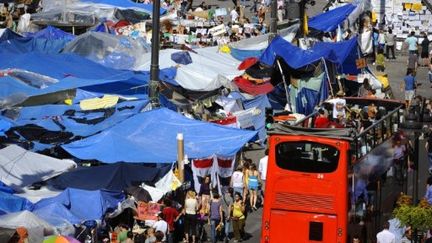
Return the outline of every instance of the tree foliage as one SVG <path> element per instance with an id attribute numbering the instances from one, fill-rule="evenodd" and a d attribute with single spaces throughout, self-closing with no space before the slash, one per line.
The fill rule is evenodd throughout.
<path id="1" fill-rule="evenodd" d="M 402 193 L 397 202 L 397 207 L 393 210 L 393 214 L 396 218 L 400 220 L 401 224 L 405 226 L 410 226 L 415 229 L 421 230 L 422 231 L 426 231 L 432 227 L 432 206 L 424 199 L 421 200 L 418 205 L 413 205 L 411 197 Z"/>

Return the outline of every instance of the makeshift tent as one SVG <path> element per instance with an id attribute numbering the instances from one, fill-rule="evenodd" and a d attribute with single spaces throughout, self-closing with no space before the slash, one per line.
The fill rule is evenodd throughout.
<path id="1" fill-rule="evenodd" d="M 176 137 L 178 133 L 183 133 L 185 141 L 185 154 L 190 158 L 199 158 L 208 157 L 213 155 L 224 156 L 233 156 L 246 143 L 257 134 L 253 131 L 248 131 L 225 127 L 200 121 L 189 119 L 179 114 L 164 108 L 138 114 L 126 120 L 111 128 L 91 137 L 62 146 L 67 151 L 74 156 L 81 159 L 95 159 L 107 163 L 122 161 L 140 163 L 144 162 L 171 163 L 177 160 L 177 146 Z"/>
<path id="2" fill-rule="evenodd" d="M 120 69 L 136 69 L 140 63 L 144 62 L 143 58 L 144 58 L 143 54 L 149 52 L 150 46 L 145 42 L 143 38 L 137 38 L 137 39 L 125 36 L 118 36 L 106 33 L 94 32 L 88 32 L 79 36 L 73 41 L 67 44 L 62 53 L 74 53 L 111 68 Z"/>
<path id="3" fill-rule="evenodd" d="M 171 55 L 178 52 L 180 50 L 172 49 L 160 50 L 159 58 L 160 68 L 164 68 L 177 67 L 177 71 L 175 79 L 178 85 L 188 90 L 199 91 L 211 91 L 219 88 L 224 85 L 228 84 L 235 77 L 243 73 L 237 69 L 240 62 L 228 54 L 218 52 L 218 47 L 210 47 L 206 48 L 195 49 L 189 53 L 193 62 L 187 65 L 180 65 L 171 59 Z M 137 70 L 150 70 L 151 53 L 145 53 L 143 60 L 147 61 L 141 64 Z"/>
<path id="4" fill-rule="evenodd" d="M 348 18 L 348 17 L 351 13 L 351 12 L 357 7 L 352 4 L 347 4 L 343 6 L 342 6 L 310 18 L 308 22 L 308 26 L 311 28 L 325 32 L 331 32 L 337 29 L 338 25 L 339 25 Z"/>
<path id="5" fill-rule="evenodd" d="M 19 227 L 23 227 L 27 229 L 29 236 L 28 242 L 42 242 L 44 238 L 44 231 L 50 231 L 54 229 L 50 224 L 43 220 L 38 217 L 29 211 L 25 210 L 20 212 L 6 214 L 0 216 L 0 227 L 10 229 L 15 229 Z"/>
<path id="6" fill-rule="evenodd" d="M 101 190 L 92 191 L 70 188 L 69 188 L 57 196 L 49 198 L 43 199 L 34 205 L 34 212 L 39 213 L 49 211 L 60 213 L 64 216 L 66 220 L 72 223 L 77 223 L 88 220 L 100 220 L 108 210 L 116 209 L 118 203 L 124 199 L 124 194 L 120 192 L 116 192 Z M 63 209 L 59 210 L 53 205 L 63 205 L 70 213 L 66 213 Z"/>
<path id="7" fill-rule="evenodd" d="M 33 204 L 26 199 L 15 195 L 0 191 L 0 199 L 1 197 L 0 204 L 0 215 L 1 215 L 14 212 L 18 212 L 24 210 L 32 210 L 33 206 Z"/>
<path id="8" fill-rule="evenodd" d="M 23 37 L 19 34 L 9 29 L 3 29 L 0 33 L 0 42 L 7 41 L 5 40 L 10 40 L 18 38 L 22 38 Z"/>
<path id="9" fill-rule="evenodd" d="M 341 70 L 348 73 L 351 72 L 358 73 L 356 67 L 354 67 L 356 58 L 357 48 L 357 38 L 355 37 L 349 40 L 335 43 L 328 43 L 320 42 L 316 44 L 310 49 L 304 50 L 297 47 L 279 37 L 276 37 L 265 51 L 260 58 L 260 61 L 268 65 L 272 65 L 278 56 L 282 57 L 285 62 L 292 68 L 297 69 L 313 63 L 323 59 L 334 63 L 340 66 Z"/>
<path id="10" fill-rule="evenodd" d="M 18 191 L 23 187 L 30 185 L 36 182 L 44 181 L 60 174 L 76 166 L 75 162 L 68 160 L 62 160 L 39 154 L 27 150 L 15 145 L 12 145 L 0 150 L 0 181 Z"/>
<path id="11" fill-rule="evenodd" d="M 125 163 L 115 163 L 115 164 L 91 167 L 80 167 L 76 170 L 65 173 L 49 181 L 50 184 L 57 188 L 63 189 L 70 187 L 88 190 L 98 190 L 103 189 L 116 191 L 120 191 L 138 183 L 145 182 L 151 184 L 155 182 L 165 175 L 170 170 L 171 166 L 160 167 L 156 168 L 142 165 Z M 134 151 L 129 149 L 128 153 L 132 153 Z"/>
<path id="12" fill-rule="evenodd" d="M 7 41 L 0 41 L 0 55 L 2 56 L 7 55 L 20 54 L 32 52 L 37 52 L 45 54 L 55 54 L 60 52 L 69 40 L 63 39 L 50 39 L 40 38 L 23 37 L 19 38 L 14 38 Z"/>
<path id="13" fill-rule="evenodd" d="M 69 33 L 63 31 L 57 28 L 51 26 L 47 26 L 47 27 L 37 32 L 33 33 L 28 33 L 27 32 L 26 37 L 30 37 L 43 39 L 56 40 L 65 40 L 70 41 L 74 39 L 76 37 L 75 36 Z"/>

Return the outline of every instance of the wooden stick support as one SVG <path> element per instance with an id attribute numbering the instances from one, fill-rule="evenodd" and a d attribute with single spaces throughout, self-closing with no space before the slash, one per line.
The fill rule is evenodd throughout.
<path id="1" fill-rule="evenodd" d="M 183 135 L 182 133 L 178 133 L 176 138 L 177 140 L 177 159 L 179 175 L 179 179 L 182 184 L 184 181 L 184 140 Z"/>

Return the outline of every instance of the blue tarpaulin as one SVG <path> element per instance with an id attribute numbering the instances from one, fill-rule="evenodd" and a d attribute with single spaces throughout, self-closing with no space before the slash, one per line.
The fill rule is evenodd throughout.
<path id="1" fill-rule="evenodd" d="M 95 159 L 107 163 L 111 163 L 120 161 L 140 163 L 144 162 L 171 163 L 177 160 L 177 144 L 176 137 L 178 133 L 183 133 L 185 142 L 185 154 L 190 158 L 202 158 L 214 155 L 223 156 L 232 156 L 246 143 L 257 134 L 255 131 L 247 131 L 233 128 L 229 128 L 205 122 L 189 119 L 177 113 L 167 109 L 163 108 L 138 114 L 122 122 L 111 128 L 91 137 L 62 146 L 67 152 L 78 158 L 88 160 Z"/>
<path id="2" fill-rule="evenodd" d="M 3 33 L 1 34 L 0 38 L 0 42 L 2 42 L 6 40 L 10 40 L 18 38 L 22 38 L 22 36 L 15 32 L 9 29 L 5 29 Z"/>
<path id="3" fill-rule="evenodd" d="M 136 3 L 136 2 L 128 0 L 80 0 L 83 2 L 88 2 L 97 4 L 101 4 L 108 5 L 124 9 L 131 9 L 140 10 L 149 14 L 152 14 L 153 5 L 151 4 Z M 160 9 L 160 14 L 163 14 L 167 11 L 163 8 Z"/>
<path id="4" fill-rule="evenodd" d="M 64 206 L 68 209 L 71 214 L 75 216 L 82 221 L 89 220 L 97 220 L 101 219 L 108 210 L 116 208 L 118 203 L 124 199 L 124 194 L 120 192 L 115 192 L 102 190 L 90 191 L 72 188 L 68 188 L 60 194 L 54 197 L 43 199 L 38 202 L 34 205 L 34 210 L 38 211 L 43 210 L 47 207 L 53 204 L 59 204 Z M 90 180 L 92 178 L 87 178 Z"/>
<path id="5" fill-rule="evenodd" d="M 85 190 L 98 190 L 103 189 L 115 191 L 120 191 L 137 184 L 143 182 L 147 184 L 153 184 L 165 175 L 171 169 L 170 165 L 158 168 L 154 167 L 150 167 L 147 165 L 127 163 L 115 163 L 113 164 L 100 166 L 86 167 L 80 167 L 72 171 L 64 173 L 56 178 L 49 181 L 50 184 L 59 189 L 65 189 L 69 187 L 82 189 Z M 136 151 L 131 150 L 127 153 L 132 153 Z"/>
<path id="6" fill-rule="evenodd" d="M 325 32 L 331 32 L 337 29 L 338 25 L 342 23 L 351 13 L 351 12 L 357 7 L 352 4 L 347 4 L 343 6 L 342 6 L 310 18 L 308 22 L 308 26 L 311 28 Z"/>
<path id="7" fill-rule="evenodd" d="M 274 62 L 277 56 L 282 57 L 287 64 L 292 68 L 297 69 L 323 59 L 335 63 L 344 69 L 344 73 L 351 73 L 356 71 L 355 62 L 357 50 L 357 36 L 349 40 L 333 43 L 320 42 L 314 45 L 312 48 L 305 50 L 299 48 L 286 41 L 280 37 L 276 37 L 260 58 L 260 61 L 268 65 L 273 65 Z"/>
<path id="8" fill-rule="evenodd" d="M 37 32 L 33 33 L 28 33 L 27 32 L 26 37 L 38 38 L 52 40 L 67 40 L 69 41 L 74 39 L 76 37 L 75 36 L 62 30 L 51 26 L 47 26 L 47 27 Z"/>
<path id="9" fill-rule="evenodd" d="M 70 223 L 73 224 L 78 224 L 82 223 L 82 220 L 78 217 L 73 214 L 66 206 L 60 203 L 52 203 L 39 208 L 38 209 L 33 211 L 33 213 L 50 224 L 54 226 L 57 226 L 62 225 L 65 221 Z"/>
<path id="10" fill-rule="evenodd" d="M 24 210 L 31 210 L 33 206 L 33 204 L 26 199 L 6 192 L 0 191 L 0 215 L 8 213 L 17 212 Z"/>
<path id="11" fill-rule="evenodd" d="M 60 52 L 69 41 L 64 39 L 50 39 L 38 38 L 22 37 L 0 42 L 0 58 L 4 58 L 4 56 L 8 56 L 12 55 L 21 54 L 32 52 L 38 52 L 44 54 L 55 54 Z"/>

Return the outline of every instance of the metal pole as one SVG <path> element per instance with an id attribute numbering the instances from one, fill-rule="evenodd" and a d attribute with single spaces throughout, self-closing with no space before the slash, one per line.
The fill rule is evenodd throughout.
<path id="1" fill-rule="evenodd" d="M 270 23 L 270 27 L 269 44 L 276 35 L 277 33 L 277 0 L 272 0 L 271 3 L 271 8 Z"/>
<path id="2" fill-rule="evenodd" d="M 177 140 L 177 159 L 179 175 L 179 179 L 182 184 L 184 181 L 184 138 L 182 133 L 178 133 L 176 138 Z"/>
<path id="3" fill-rule="evenodd" d="M 152 39 L 151 43 L 152 47 L 151 54 L 151 70 L 150 74 L 149 93 L 150 100 L 153 107 L 158 107 L 159 105 L 158 89 L 159 79 L 159 44 L 160 40 L 159 36 L 160 32 L 160 0 L 155 0 L 153 3 L 152 27 Z"/>
<path id="4" fill-rule="evenodd" d="M 304 37 L 305 36 L 304 29 L 305 25 L 304 27 L 305 8 L 306 4 L 306 0 L 301 0 L 299 4 L 300 18 L 300 37 Z"/>

